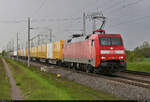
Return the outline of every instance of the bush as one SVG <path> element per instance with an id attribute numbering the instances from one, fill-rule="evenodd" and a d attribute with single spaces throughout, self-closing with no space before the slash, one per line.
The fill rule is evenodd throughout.
<path id="1" fill-rule="evenodd" d="M 144 60 L 144 56 L 142 56 L 142 54 L 138 52 L 134 51 L 129 51 L 127 52 L 126 53 L 127 57 L 127 61 L 130 62 L 134 62 L 137 61 L 135 62 L 143 61 Z"/>
<path id="2" fill-rule="evenodd" d="M 139 61 L 137 62 L 142 61 L 143 61 L 145 57 L 146 58 L 150 58 L 150 44 L 148 42 L 144 41 L 142 45 L 138 47 L 137 47 L 132 51 L 126 51 L 127 59 L 128 62 L 132 62 Z"/>

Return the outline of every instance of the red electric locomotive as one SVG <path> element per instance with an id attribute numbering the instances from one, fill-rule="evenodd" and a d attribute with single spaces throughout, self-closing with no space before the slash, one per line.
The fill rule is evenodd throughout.
<path id="1" fill-rule="evenodd" d="M 71 68 L 80 69 L 80 70 L 84 70 L 87 72 L 93 72 L 97 73 L 101 72 L 106 74 L 110 74 L 121 71 L 126 70 L 126 56 L 124 48 L 123 41 L 120 34 L 103 34 L 106 32 L 103 30 L 97 30 L 93 32 L 93 34 L 85 36 L 77 36 L 67 41 L 63 46 L 63 58 L 62 60 L 65 65 Z"/>

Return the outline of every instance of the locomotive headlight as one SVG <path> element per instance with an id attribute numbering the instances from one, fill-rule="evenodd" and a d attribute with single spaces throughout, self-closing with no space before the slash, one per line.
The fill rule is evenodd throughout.
<path id="1" fill-rule="evenodd" d="M 101 59 L 106 59 L 106 57 L 104 56 L 102 56 Z"/>
<path id="2" fill-rule="evenodd" d="M 108 50 L 101 50 L 101 54 L 109 54 L 111 52 Z"/>
<path id="3" fill-rule="evenodd" d="M 124 54 L 124 50 L 116 50 L 115 53 L 118 54 Z"/>
<path id="4" fill-rule="evenodd" d="M 119 56 L 119 59 L 123 59 L 124 57 L 123 56 Z"/>

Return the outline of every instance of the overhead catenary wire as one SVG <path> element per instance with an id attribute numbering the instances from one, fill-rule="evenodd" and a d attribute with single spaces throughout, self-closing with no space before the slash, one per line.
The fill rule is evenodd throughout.
<path id="1" fill-rule="evenodd" d="M 111 17 L 111 19 L 114 19 L 112 20 L 120 18 L 129 17 L 130 19 L 131 15 L 124 15 L 126 16 L 121 15 L 123 16 L 119 16 L 115 17 L 117 16 L 113 17 L 115 16 Z M 140 0 L 139 0 L 137 2 L 133 2 L 129 5 L 134 4 L 141 3 L 139 2 Z M 145 1 L 143 0 L 141 0 L 141 1 Z M 125 8 L 127 7 L 126 5 Z M 108 13 L 111 14 L 113 13 Z M 116 12 L 115 11 L 115 13 L 116 13 Z"/>
<path id="2" fill-rule="evenodd" d="M 43 21 L 47 22 L 50 21 L 48 22 L 54 21 L 55 22 L 59 22 L 64 21 L 62 22 L 71 21 L 79 21 L 80 19 L 80 17 L 73 17 L 71 18 L 53 18 L 47 19 L 49 18 L 45 19 L 46 18 L 42 19 L 38 19 L 32 20 L 32 23 L 35 22 L 33 23 L 38 22 L 43 22 Z M 9 20 L 8 21 L 6 20 L 2 21 L 1 19 L 0 23 L 4 23 L 8 24 L 13 23 L 20 23 L 25 22 L 26 24 L 26 20 L 11 20 L 13 21 Z M 34 29 L 35 29 L 38 30 L 36 29 L 41 29 L 41 27 L 34 27 Z"/>
<path id="3" fill-rule="evenodd" d="M 117 24 L 112 25 L 112 27 L 114 27 L 128 23 L 130 23 L 141 20 L 145 20 L 146 18 L 150 18 L 150 15 L 146 16 L 145 16 L 132 19 L 122 22 L 121 22 Z"/>
<path id="4" fill-rule="evenodd" d="M 41 22 L 61 22 L 64 21 L 62 22 L 73 20 L 71 21 L 76 21 L 81 19 L 81 17 L 74 17 L 70 18 L 49 18 L 37 19 L 31 20 L 32 23 Z M 7 24 L 14 24 L 21 23 L 25 23 L 28 21 L 26 20 L 0 20 L 0 23 Z"/>
<path id="5" fill-rule="evenodd" d="M 36 23 L 37 21 L 37 23 L 40 22 L 59 22 L 64 21 L 62 22 L 72 20 L 74 21 L 75 19 L 70 18 L 72 19 L 66 18 L 61 18 L 63 19 L 56 18 L 58 19 L 54 18 L 55 19 L 51 18 L 49 19 L 48 18 L 44 19 L 36 19 L 31 21 Z M 17 23 L 28 22 L 25 20 L 17 20 L 19 21 L 15 20 L 11 20 L 13 21 L 0 21 L 0 23 L 5 23 L 6 24 L 13 23 Z M 43 1 L 40 6 L 37 10 L 38 11 L 35 11 L 33 15 L 35 14 L 35 15 L 39 12 L 38 9 L 40 10 L 43 6 L 45 3 L 43 2 L 47 0 L 43 0 Z M 128 21 L 122 22 L 114 25 L 112 26 L 116 26 L 128 23 L 129 22 L 130 22 L 130 20 L 126 20 Z M 131 4 L 128 6 L 130 6 L 134 4 L 136 2 L 132 3 L 128 3 Z M 123 8 L 126 7 L 125 8 L 128 7 L 127 5 L 123 5 L 125 6 L 122 6 Z M 80 18 L 81 20 L 81 17 L 78 19 L 76 19 L 77 22 Z M 139 1 L 144 1 L 142 0 L 136 0 Z M 134 20 L 132 21 L 131 19 L 131 22 L 135 21 Z M 121 5 L 121 1 L 120 3 Z M 119 1 L 118 3 L 119 4 Z M 110 9 L 111 9 L 111 8 L 110 7 Z M 108 8 L 108 10 L 109 10 L 109 9 Z M 107 10 L 106 9 L 106 11 L 107 11 Z M 119 5 L 119 6 L 120 6 L 120 5 Z"/>
<path id="6" fill-rule="evenodd" d="M 45 4 L 47 0 L 43 0 L 39 7 L 35 10 L 31 16 L 32 17 L 34 17 L 40 10 L 44 5 Z"/>
<path id="7" fill-rule="evenodd" d="M 122 6 L 123 5 L 118 5 L 120 6 L 121 6 L 121 7 L 114 9 L 109 8 L 112 10 L 110 10 L 107 12 L 105 12 L 111 14 L 115 12 L 116 14 L 116 11 L 126 8 L 130 6 L 132 6 L 141 2 L 145 0 L 138 0 L 133 2 L 132 2 Z"/>
<path id="8" fill-rule="evenodd" d="M 116 7 L 116 6 L 121 4 L 123 2 L 120 0 L 119 2 L 115 3 L 112 5 L 103 10 L 103 12 L 105 12 Z"/>
<path id="9" fill-rule="evenodd" d="M 113 13 L 117 13 L 116 11 L 119 10 L 129 7 L 130 6 L 137 4 L 145 0 L 136 0 L 136 1 L 126 4 L 123 6 L 122 5 L 118 5 L 122 7 L 117 8 L 117 9 L 112 9 L 111 12 L 110 11 L 106 13 L 113 14 Z M 146 18 L 150 16 L 144 16 L 144 17 L 135 18 L 132 20 L 129 19 L 129 20 L 117 24 L 112 25 L 114 27 L 135 21 L 137 19 L 137 20 L 143 19 L 143 18 Z M 121 16 L 121 17 L 120 16 L 115 18 L 116 20 L 117 18 L 124 18 L 124 16 Z M 112 21 L 114 20 L 112 19 Z M 119 2 L 118 3 L 119 3 Z M 114 12 L 113 12 L 114 11 Z M 110 13 L 109 12 L 110 12 Z"/>

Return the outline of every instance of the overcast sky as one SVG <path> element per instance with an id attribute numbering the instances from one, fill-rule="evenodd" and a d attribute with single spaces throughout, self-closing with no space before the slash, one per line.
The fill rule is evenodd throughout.
<path id="1" fill-rule="evenodd" d="M 32 37 L 38 34 L 48 34 L 48 29 L 43 29 L 45 28 L 49 28 L 53 29 L 53 35 L 55 36 L 54 41 L 57 40 L 64 39 L 68 39 L 68 36 L 73 35 L 71 34 L 81 32 L 82 28 L 82 18 L 83 12 L 89 13 L 90 12 L 94 12 L 100 10 L 105 14 L 103 15 L 107 17 L 107 19 L 105 27 L 106 33 L 114 33 L 112 34 L 118 33 L 122 35 L 126 49 L 132 49 L 146 41 L 150 42 L 150 36 L 149 32 L 150 26 L 150 15 L 149 11 L 150 5 L 150 0 L 0 0 L 0 48 L 3 49 L 9 41 L 10 41 L 14 40 L 16 45 L 16 34 L 18 31 L 19 35 L 19 42 L 20 44 L 24 43 L 27 39 L 27 17 L 31 17 L 31 23 L 32 27 L 37 29 L 35 29 L 31 30 L 31 37 Z M 92 30 L 92 22 L 88 20 L 87 21 L 87 34 L 90 34 Z M 99 27 L 100 22 L 98 22 L 96 27 Z"/>

